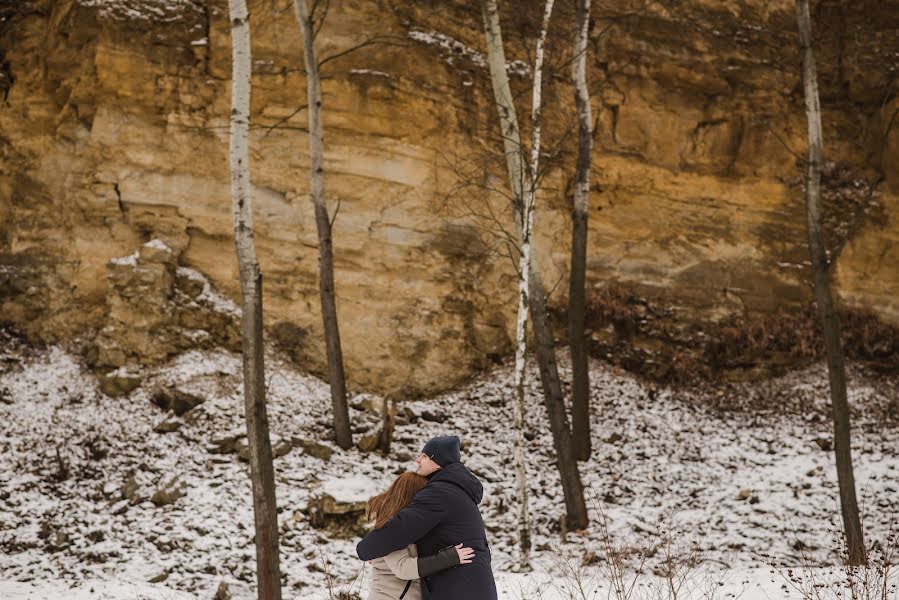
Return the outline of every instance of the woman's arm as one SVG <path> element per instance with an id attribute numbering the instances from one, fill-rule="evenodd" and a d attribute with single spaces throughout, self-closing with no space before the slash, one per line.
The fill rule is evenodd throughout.
<path id="1" fill-rule="evenodd" d="M 411 556 L 407 548 L 403 548 L 385 556 L 384 559 L 392 573 L 398 578 L 404 580 L 414 580 L 420 578 L 418 568 L 417 557 Z"/>

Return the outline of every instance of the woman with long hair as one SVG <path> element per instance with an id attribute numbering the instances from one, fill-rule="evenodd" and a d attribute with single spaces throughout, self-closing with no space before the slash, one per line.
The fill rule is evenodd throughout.
<path id="1" fill-rule="evenodd" d="M 373 568 L 368 600 L 422 600 L 420 578 L 457 566 L 471 563 L 475 551 L 460 544 L 443 549 L 433 555 L 419 558 L 414 544 L 381 557 L 370 561 Z M 367 506 L 366 516 L 368 520 L 373 521 L 375 530 L 381 528 L 411 502 L 416 493 L 425 487 L 428 482 L 427 478 L 412 472 L 407 472 L 400 475 L 386 491 L 370 499 Z"/>

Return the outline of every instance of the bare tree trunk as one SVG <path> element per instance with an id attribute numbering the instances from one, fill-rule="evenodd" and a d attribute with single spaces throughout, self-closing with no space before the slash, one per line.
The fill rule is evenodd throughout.
<path id="1" fill-rule="evenodd" d="M 322 102 L 318 61 L 314 45 L 314 30 L 306 0 L 294 0 L 295 11 L 303 39 L 307 86 L 309 125 L 309 138 L 311 169 L 311 193 L 319 242 L 319 277 L 322 315 L 325 337 L 336 441 L 342 449 L 352 448 L 352 440 L 347 402 L 345 377 L 337 316 L 333 267 L 332 228 L 325 197 L 323 154 Z"/>
<path id="2" fill-rule="evenodd" d="M 530 275 L 530 314 L 532 319 L 536 353 L 544 392 L 544 400 L 550 422 L 565 501 L 567 520 L 569 530 L 578 530 L 586 528 L 589 522 L 582 481 L 574 452 L 566 408 L 558 374 L 552 331 L 546 308 L 547 303 L 544 287 L 532 261 Z"/>
<path id="3" fill-rule="evenodd" d="M 526 299 L 533 324 L 536 350 L 544 393 L 544 400 L 550 421 L 566 506 L 566 518 L 571 528 L 582 529 L 588 524 L 587 513 L 579 471 L 572 452 L 571 435 L 555 358 L 554 341 L 546 312 L 546 294 L 535 265 L 534 254 L 528 248 L 530 256 L 526 259 L 527 269 L 520 272 L 527 273 L 525 284 L 527 288 Z M 524 233 L 528 222 L 521 217 L 528 214 L 532 220 L 533 205 L 528 213 L 522 208 L 533 201 L 537 174 L 532 145 L 531 164 L 532 178 L 525 168 L 519 125 L 509 83 L 496 0 L 483 0 L 482 6 L 492 86 L 499 115 L 503 145 L 512 194 L 514 199 L 519 241 L 531 238 Z M 546 16 L 552 11 L 552 3 L 548 1 Z M 539 128 L 534 139 L 539 145 Z M 519 298 L 524 297 L 519 287 Z M 539 106 L 536 114 L 539 122 Z"/>
<path id="4" fill-rule="evenodd" d="M 866 564 L 867 560 L 856 494 L 851 453 L 850 424 L 844 361 L 841 345 L 839 320 L 834 308 L 827 258 L 821 233 L 820 188 L 823 140 L 817 78 L 812 43 L 808 0 L 796 0 L 806 111 L 808 124 L 809 161 L 806 185 L 808 240 L 813 272 L 815 296 L 824 335 L 834 424 L 834 446 L 843 521 L 850 563 L 854 565 Z"/>
<path id="5" fill-rule="evenodd" d="M 516 346 L 514 376 L 515 397 L 513 403 L 513 417 L 515 433 L 515 445 L 514 456 L 516 476 L 516 488 L 519 504 L 519 529 L 520 567 L 524 570 L 530 570 L 530 561 L 529 556 L 531 544 L 528 493 L 525 457 L 526 438 L 525 397 L 526 333 L 528 314 L 528 300 L 529 264 L 531 252 L 530 240 L 532 219 L 528 216 L 524 218 L 527 224 L 523 229 L 519 267 L 519 276 L 518 301 L 516 332 Z M 530 212 L 526 204 L 523 210 Z"/>
<path id="6" fill-rule="evenodd" d="M 378 445 L 382 454 L 386 456 L 390 453 L 395 427 L 395 422 L 396 406 L 395 401 L 389 400 L 385 397 L 382 401 L 382 423 L 381 436 Z"/>
<path id="7" fill-rule="evenodd" d="M 272 451 L 269 436 L 265 394 L 262 304 L 262 275 L 256 256 L 253 227 L 248 143 L 251 76 L 251 56 L 249 22 L 245 0 L 229 0 L 232 43 L 232 98 L 230 148 L 231 187 L 236 250 L 240 275 L 242 302 L 242 354 L 245 407 L 255 522 L 258 593 L 259 600 L 281 600 L 277 515 Z"/>
<path id="8" fill-rule="evenodd" d="M 585 335 L 586 306 L 585 291 L 586 257 L 588 226 L 588 202 L 592 146 L 592 121 L 589 92 L 586 79 L 586 61 L 590 7 L 590 0 L 577 0 L 575 49 L 575 58 L 572 75 L 575 89 L 575 98 L 579 124 L 578 153 L 576 168 L 576 183 L 572 213 L 572 237 L 569 300 L 569 342 L 572 365 L 572 433 L 574 453 L 578 460 L 588 460 L 592 450 L 590 427 L 590 392 L 588 362 Z"/>

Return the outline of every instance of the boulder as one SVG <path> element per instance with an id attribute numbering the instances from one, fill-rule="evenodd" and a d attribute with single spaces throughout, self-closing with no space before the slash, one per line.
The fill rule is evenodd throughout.
<path id="1" fill-rule="evenodd" d="M 825 437 L 819 437 L 814 440 L 820 449 L 826 452 L 832 451 L 832 439 Z"/>
<path id="2" fill-rule="evenodd" d="M 437 410 L 432 410 L 428 409 L 421 412 L 421 417 L 423 420 L 440 423 L 444 423 L 447 417 L 445 413 L 441 411 Z"/>
<path id="3" fill-rule="evenodd" d="M 173 504 L 180 498 L 186 495 L 186 490 L 179 484 L 177 475 L 175 477 L 161 485 L 153 494 L 151 498 L 151 502 L 158 507 Z"/>
<path id="4" fill-rule="evenodd" d="M 358 410 L 374 414 L 379 416 L 383 414 L 383 399 L 365 395 L 353 400 L 352 407 Z"/>
<path id="5" fill-rule="evenodd" d="M 332 448 L 326 445 L 310 440 L 294 437 L 291 441 L 294 447 L 301 447 L 305 453 L 321 460 L 328 461 L 330 460 L 334 452 Z"/>
<path id="6" fill-rule="evenodd" d="M 132 504 L 136 504 L 140 502 L 141 498 L 138 492 L 139 487 L 136 478 L 134 470 L 130 470 L 126 476 L 121 488 L 121 498 L 128 501 Z"/>
<path id="7" fill-rule="evenodd" d="M 231 600 L 231 596 L 227 582 L 222 580 L 219 585 L 215 593 L 212 598 L 212 600 Z"/>
<path id="8" fill-rule="evenodd" d="M 180 421 L 172 419 L 165 419 L 159 423 L 154 427 L 153 431 L 157 433 L 170 433 L 175 432 L 182 427 L 184 423 Z"/>
<path id="9" fill-rule="evenodd" d="M 272 450 L 273 458 L 279 458 L 284 456 L 290 452 L 293 446 L 287 441 L 280 441 L 273 445 Z"/>
<path id="10" fill-rule="evenodd" d="M 273 437 L 270 441 L 272 449 L 272 454 L 273 458 L 279 458 L 284 456 L 289 453 L 292 448 L 290 442 Z M 246 462 L 249 462 L 249 448 L 248 443 L 244 438 L 238 442 L 239 446 L 237 452 L 239 459 Z"/>
<path id="11" fill-rule="evenodd" d="M 315 528 L 328 530 L 334 537 L 352 538 L 364 535 L 364 517 L 367 503 L 363 501 L 341 501 L 336 499 L 328 493 L 321 492 L 310 497 L 306 511 L 310 524 Z"/>
<path id="12" fill-rule="evenodd" d="M 214 454 L 229 454 L 239 452 L 242 447 L 246 446 L 246 433 L 237 433 L 229 434 L 218 437 L 212 439 L 207 447 L 207 452 Z"/>
<path id="13" fill-rule="evenodd" d="M 383 429 L 378 429 L 361 436 L 357 444 L 357 448 L 363 452 L 371 452 L 375 450 L 379 447 L 383 434 Z"/>
<path id="14" fill-rule="evenodd" d="M 140 386 L 142 381 L 140 373 L 135 370 L 130 370 L 124 367 L 116 370 L 101 377 L 100 382 L 101 391 L 108 396 L 115 397 L 126 395 Z"/>
<path id="15" fill-rule="evenodd" d="M 179 416 L 183 415 L 197 406 L 205 402 L 205 398 L 189 393 L 177 387 L 162 387 L 155 389 L 151 398 L 156 405 L 165 410 L 170 410 Z"/>

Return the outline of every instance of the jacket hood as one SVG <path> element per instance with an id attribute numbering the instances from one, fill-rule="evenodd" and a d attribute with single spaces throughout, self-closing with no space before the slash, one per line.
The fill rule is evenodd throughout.
<path id="1" fill-rule="evenodd" d="M 463 489 L 475 504 L 479 504 L 483 497 L 483 486 L 477 477 L 470 472 L 462 463 L 452 463 L 434 473 L 431 477 L 431 481 L 441 481 L 451 483 Z"/>

